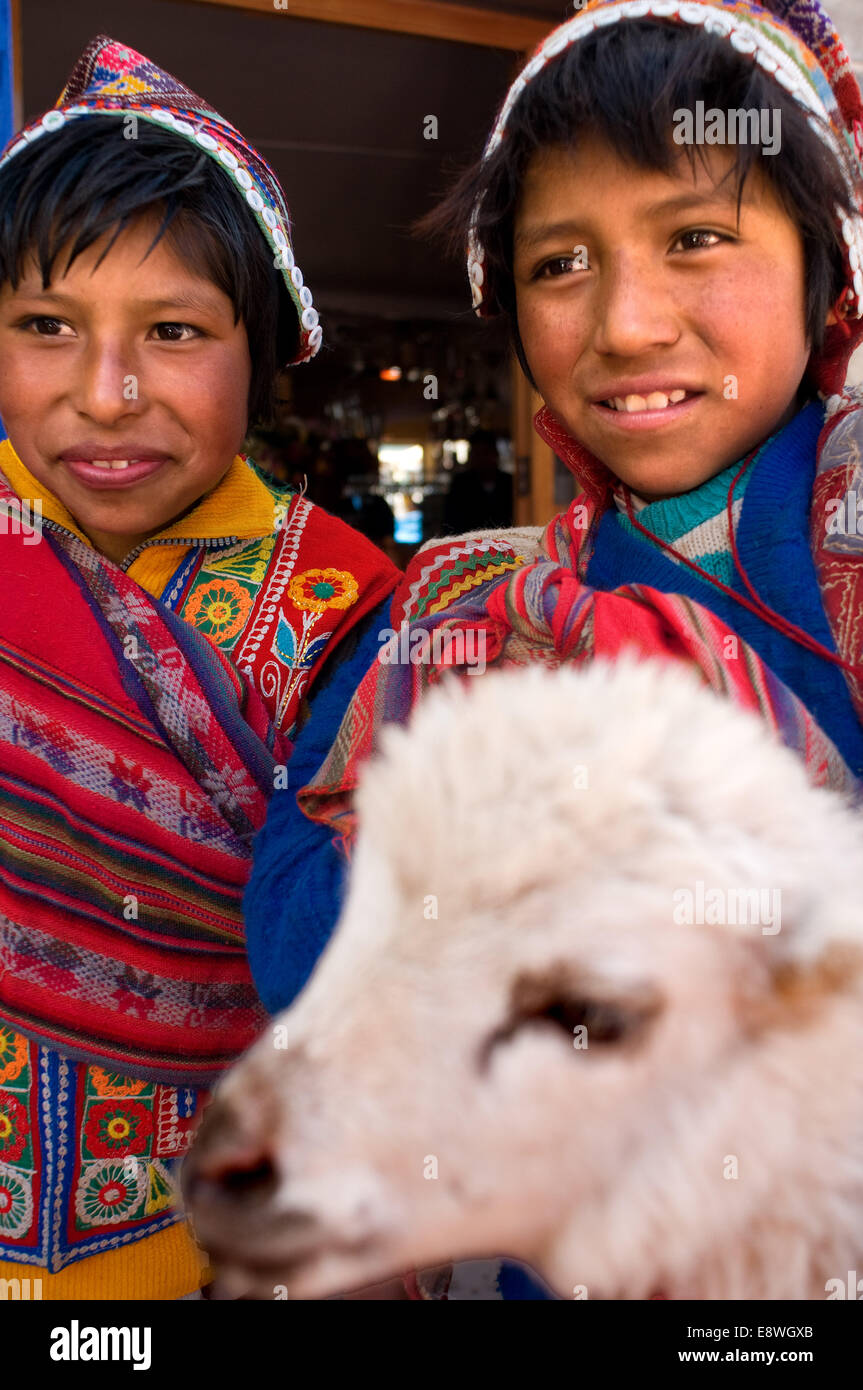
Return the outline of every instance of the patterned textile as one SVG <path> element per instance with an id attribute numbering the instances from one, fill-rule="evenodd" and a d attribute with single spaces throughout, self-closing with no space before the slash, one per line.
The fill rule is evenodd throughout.
<path id="1" fill-rule="evenodd" d="M 41 544 L 19 533 L 17 496 L 0 472 L 0 555 L 6 600 L 0 611 L 0 1035 L 24 1065 L 9 1072 L 0 1047 L 0 1255 L 16 1263 L 1 1275 L 19 1278 L 18 1263 L 34 1263 L 52 1270 L 164 1230 L 182 1218 L 172 1194 L 172 1176 L 213 1080 L 251 1041 L 267 1020 L 248 969 L 241 900 L 251 863 L 251 838 L 262 825 L 276 767 L 288 759 L 288 742 L 273 727 L 292 728 L 302 699 L 332 646 L 392 589 L 397 572 L 366 540 L 293 493 L 267 488 L 239 458 L 228 478 L 164 538 L 153 537 L 151 554 L 184 557 L 166 569 L 162 604 L 61 522 L 61 505 L 42 489 L 45 516 Z M 244 539 L 218 534 L 228 505 L 269 533 Z M 27 473 L 6 440 L 0 459 L 32 497 Z M 233 664 L 242 645 L 248 646 L 243 679 Z M 180 1269 L 196 1269 L 190 1241 Z M 147 563 L 147 550 L 128 569 Z"/>
<path id="2" fill-rule="evenodd" d="M 78 60 L 54 108 L 22 129 L 4 150 L 0 166 L 34 140 L 61 128 L 65 122 L 95 114 L 140 119 L 160 125 L 189 141 L 216 162 L 228 182 L 237 187 L 274 256 L 300 323 L 300 345 L 294 364 L 314 358 L 322 342 L 322 331 L 310 292 L 295 261 L 289 212 L 278 179 L 257 150 L 225 119 L 185 85 L 138 52 L 102 34 L 91 41 Z"/>
<path id="3" fill-rule="evenodd" d="M 335 624 L 350 612 L 351 619 L 360 616 L 384 596 L 396 577 L 387 580 L 384 565 L 380 583 L 365 584 L 361 605 L 359 584 L 368 568 L 368 546 L 357 535 L 304 498 L 294 495 L 284 505 L 284 518 L 277 518 L 279 533 L 261 540 L 216 550 L 202 546 L 183 562 L 164 592 L 162 601 L 205 635 L 235 662 L 261 693 L 272 719 L 280 729 L 293 730 L 299 705 L 313 674 L 326 658 Z M 300 554 L 318 549 L 325 533 L 339 556 L 339 567 L 298 565 Z M 344 539 L 340 548 L 334 543 L 334 529 Z"/>
<path id="4" fill-rule="evenodd" d="M 434 585 L 445 587 L 455 563 L 461 575 L 469 561 L 479 576 L 488 568 L 484 541 L 473 542 L 473 557 L 465 556 L 465 544 L 440 542 L 416 556 L 394 601 L 392 624 L 408 623 L 412 634 L 419 628 L 449 632 L 452 644 L 441 661 L 374 665 L 357 691 L 326 761 L 314 781 L 299 793 L 299 802 L 310 819 L 329 824 L 347 841 L 357 829 L 352 797 L 363 763 L 375 750 L 385 723 L 406 721 L 416 700 L 448 670 L 458 670 L 459 653 L 468 647 L 455 641 L 458 631 L 482 636 L 487 665 L 522 665 L 536 660 L 552 668 L 566 661 L 616 658 L 625 649 L 646 657 L 681 660 L 693 665 L 707 685 L 757 713 L 803 758 L 815 783 L 845 790 L 856 788 L 856 779 L 802 702 L 728 626 L 706 608 L 684 597 L 633 584 L 608 593 L 592 589 L 580 580 L 576 571 L 584 495 L 549 525 L 543 541 L 544 559 L 527 566 L 512 548 L 504 562 L 512 573 L 481 581 L 434 616 L 417 617 L 413 593 Z M 505 556 L 505 532 L 496 543 L 496 556 Z"/>
<path id="5" fill-rule="evenodd" d="M 741 465 L 736 462 L 692 492 L 636 506 L 636 497 L 630 495 L 638 522 L 659 538 L 674 545 L 675 551 L 729 584 L 733 581 L 734 571 L 726 503 L 728 487 Z M 738 527 L 745 487 L 752 474 L 752 466 L 744 474 L 736 490 L 732 518 L 735 531 Z M 617 523 L 634 536 L 639 534 L 627 515 L 626 500 L 615 492 L 614 502 L 619 514 Z"/>
<path id="6" fill-rule="evenodd" d="M 164 605 L 156 603 L 128 576 L 67 529 L 47 520 L 41 545 L 7 528 L 0 540 L 7 601 L 0 612 L 0 715 L 3 867 L 0 883 L 0 999 L 7 1021 L 73 1055 L 165 1079 L 212 1079 L 250 1040 L 262 1019 L 245 963 L 240 899 L 249 868 L 251 838 L 263 821 L 277 763 L 286 762 L 287 746 L 272 727 L 291 728 L 303 694 L 325 658 L 336 628 L 340 636 L 390 592 L 397 572 L 364 538 L 290 493 L 273 504 L 284 516 L 281 530 L 262 539 L 192 550 Z M 15 516 L 16 496 L 0 473 L 0 510 Z M 65 617 L 62 629 L 46 620 L 44 594 Z M 320 563 L 335 548 L 351 570 Z M 254 687 L 241 682 L 228 652 Z"/>
<path id="7" fill-rule="evenodd" d="M 0 535 L 5 601 L 0 608 L 0 724 L 2 793 L 0 907 L 0 1008 L 7 1022 L 66 1053 L 174 1082 L 179 1078 L 212 1080 L 252 1038 L 263 1020 L 245 963 L 240 900 L 248 870 L 251 838 L 264 819 L 275 763 L 287 757 L 258 697 L 244 688 L 226 659 L 202 636 L 167 612 L 97 552 L 58 528 L 30 548 L 15 534 Z M 47 595 L 63 624 L 47 621 Z M 12 498 L 0 477 L 0 505 Z"/>
<path id="8" fill-rule="evenodd" d="M 35 1264 L 57 1272 L 71 1261 L 136 1240 L 144 1226 L 150 1235 L 178 1220 L 174 1192 L 177 1164 L 188 1146 L 196 1119 L 208 1093 L 200 1088 L 181 1088 L 129 1077 L 104 1067 L 77 1065 L 52 1050 L 42 1048 L 7 1027 L 0 1027 L 0 1252 L 21 1264 Z M 60 1142 L 62 1125 L 67 1142 Z"/>

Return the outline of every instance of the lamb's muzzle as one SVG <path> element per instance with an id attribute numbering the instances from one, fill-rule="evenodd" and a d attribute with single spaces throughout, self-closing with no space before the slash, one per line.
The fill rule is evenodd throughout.
<path id="1" fill-rule="evenodd" d="M 358 802 L 361 829 L 340 926 L 303 994 L 220 1085 L 185 1170 L 185 1188 L 197 1232 L 227 1291 L 267 1299 L 285 1285 L 290 1297 L 318 1298 L 448 1260 L 507 1255 L 532 1264 L 562 1297 L 642 1298 L 659 1289 L 674 1298 L 816 1298 L 863 1261 L 863 837 L 857 810 L 809 784 L 796 756 L 775 743 L 760 722 L 711 694 L 677 669 L 627 662 L 578 670 L 506 672 L 443 688 L 425 700 L 407 731 L 393 730 L 365 775 Z"/>

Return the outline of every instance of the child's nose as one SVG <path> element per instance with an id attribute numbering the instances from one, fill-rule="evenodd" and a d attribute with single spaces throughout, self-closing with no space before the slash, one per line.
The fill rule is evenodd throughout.
<path id="1" fill-rule="evenodd" d="M 611 263 L 600 272 L 597 295 L 594 300 L 595 325 L 594 346 L 597 353 L 622 357 L 636 357 L 656 346 L 673 346 L 680 334 L 679 310 L 659 272 L 640 259 L 633 258 Z"/>
<path id="2" fill-rule="evenodd" d="M 79 412 L 99 423 L 108 426 L 127 414 L 135 414 L 140 410 L 142 395 L 139 369 L 134 350 L 120 341 L 94 341 L 87 345 L 79 360 L 74 390 L 75 404 Z"/>

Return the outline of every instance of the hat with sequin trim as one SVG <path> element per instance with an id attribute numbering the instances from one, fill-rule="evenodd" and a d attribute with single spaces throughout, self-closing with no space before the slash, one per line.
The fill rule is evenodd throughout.
<path id="1" fill-rule="evenodd" d="M 817 0 L 766 0 L 765 7 L 743 0 L 586 0 L 576 14 L 546 37 L 511 87 L 482 156 L 487 159 L 506 138 L 509 117 L 525 89 L 544 67 L 597 29 L 624 21 L 654 18 L 699 28 L 726 41 L 741 55 L 760 67 L 797 100 L 813 128 L 837 157 L 850 193 L 850 201 L 863 215 L 863 99 L 849 59 L 833 23 Z M 836 312 L 844 318 L 863 319 L 863 216 L 848 217 L 836 212 L 845 248 L 846 288 Z M 468 271 L 476 312 L 482 316 L 494 311 L 489 307 L 485 250 L 478 232 L 476 212 L 468 245 Z"/>
<path id="2" fill-rule="evenodd" d="M 280 270 L 299 319 L 300 347 L 290 366 L 309 360 L 318 352 L 323 336 L 311 294 L 293 254 L 289 211 L 281 187 L 272 169 L 230 122 L 209 107 L 195 92 L 134 50 L 102 34 L 89 43 L 76 64 L 54 108 L 16 134 L 0 158 L 0 167 L 40 136 L 59 129 L 68 121 L 96 113 L 121 116 L 133 115 L 172 130 L 210 156 L 240 192 L 274 255 L 274 263 Z"/>

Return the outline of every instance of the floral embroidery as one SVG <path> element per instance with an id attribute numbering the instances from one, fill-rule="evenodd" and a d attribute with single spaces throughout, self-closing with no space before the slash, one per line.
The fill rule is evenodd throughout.
<path id="1" fill-rule="evenodd" d="M 276 536 L 274 535 L 244 546 L 238 551 L 230 551 L 224 555 L 218 555 L 208 559 L 207 568 L 211 574 L 226 575 L 243 580 L 258 587 L 263 583 L 275 545 Z"/>
<path id="2" fill-rule="evenodd" d="M 29 1228 L 32 1222 L 33 1212 L 32 1190 L 29 1180 L 0 1164 L 0 1235 L 12 1238 L 19 1236 Z"/>
<path id="3" fill-rule="evenodd" d="M 309 570 L 293 578 L 288 587 L 288 598 L 299 610 L 310 610 L 319 614 L 328 609 L 346 609 L 356 602 L 358 597 L 358 587 L 356 579 L 349 572 L 330 568 Z"/>
<path id="4" fill-rule="evenodd" d="M 153 1115 L 149 1109 L 137 1101 L 107 1101 L 91 1106 L 84 1130 L 87 1144 L 92 1155 L 97 1158 L 128 1154 L 137 1155 L 143 1154 L 148 1148 L 148 1140 L 154 1129 Z"/>
<path id="5" fill-rule="evenodd" d="M 219 643 L 227 642 L 236 637 L 245 624 L 252 606 L 252 594 L 236 580 L 226 576 L 201 585 L 193 592 L 183 614 L 184 618 L 205 634 Z"/>
<path id="6" fill-rule="evenodd" d="M 108 1072 L 97 1066 L 90 1066 L 89 1071 L 89 1078 L 97 1094 L 105 1097 L 136 1096 L 146 1089 L 149 1083 L 143 1080 L 136 1080 L 116 1072 Z"/>
<path id="7" fill-rule="evenodd" d="M 79 1182 L 76 1198 L 76 1212 L 82 1224 L 88 1226 L 114 1225 L 127 1220 L 133 1211 L 141 1204 L 147 1189 L 147 1171 L 141 1164 L 117 1161 L 87 1165 Z"/>
<path id="8" fill-rule="evenodd" d="M 28 1056 L 28 1044 L 26 1038 L 9 1028 L 3 1027 L 0 1031 L 0 1085 L 17 1079 L 26 1064 Z"/>
<path id="9" fill-rule="evenodd" d="M 0 1157 L 10 1162 L 16 1162 L 20 1159 L 27 1144 L 29 1132 L 29 1122 L 26 1107 L 13 1096 L 6 1092 L 0 1092 Z"/>
<path id="10" fill-rule="evenodd" d="M 146 1215 L 151 1216 L 172 1207 L 176 1200 L 176 1192 L 167 1171 L 162 1163 L 155 1161 L 149 1166 L 148 1183 L 148 1192 L 146 1204 Z"/>

